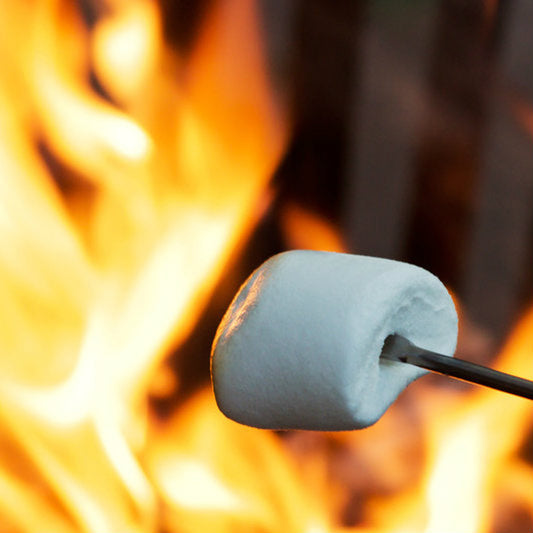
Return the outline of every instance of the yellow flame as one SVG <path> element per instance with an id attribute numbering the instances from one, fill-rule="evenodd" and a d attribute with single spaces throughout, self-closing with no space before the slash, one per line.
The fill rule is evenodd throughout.
<path id="1" fill-rule="evenodd" d="M 448 427 L 445 434 L 436 433 L 440 438 L 435 447 L 438 451 L 434 468 L 429 480 L 430 508 L 432 512 L 430 532 L 447 524 L 455 531 L 486 532 L 492 519 L 491 510 L 494 506 L 493 497 L 500 478 L 510 464 L 516 464 L 514 457 L 531 422 L 531 412 L 527 400 L 489 390 L 479 390 L 467 407 L 461 410 L 457 421 Z M 529 355 L 533 341 L 533 309 L 520 322 L 501 353 L 497 366 L 500 370 L 525 377 L 533 375 L 532 359 Z M 533 518 L 533 506 L 525 502 Z M 448 506 L 454 502 L 453 513 Z M 451 495 L 444 499 L 446 493 Z"/>
<path id="2" fill-rule="evenodd" d="M 486 460 L 482 453 L 485 436 L 480 421 L 470 417 L 453 426 L 453 431 L 449 431 L 438 445 L 441 450 L 433 466 L 430 480 L 427 486 L 428 512 L 429 518 L 424 533 L 438 533 L 444 531 L 453 531 L 459 533 L 473 533 L 479 531 L 486 531 L 486 524 L 478 524 L 482 515 L 483 506 L 481 501 Z M 461 464 L 461 468 L 456 467 Z"/>
<path id="3" fill-rule="evenodd" d="M 0 169 L 0 268 L 3 305 L 0 344 L 0 422 L 7 447 L 0 449 L 0 464 L 7 470 L 0 480 L 2 522 L 15 531 L 36 531 L 42 519 L 52 531 L 155 531 L 159 526 L 159 497 L 140 460 L 148 446 L 147 397 L 152 377 L 169 348 L 189 333 L 230 255 L 255 222 L 254 209 L 262 203 L 267 182 L 284 142 L 284 131 L 268 88 L 260 46 L 251 42 L 243 60 L 249 85 L 243 82 L 243 71 L 201 73 L 214 62 L 235 62 L 242 38 L 256 38 L 254 4 L 230 1 L 210 14 L 191 61 L 187 65 L 163 44 L 159 9 L 155 1 L 109 2 L 90 32 L 73 3 L 56 0 L 38 0 L 26 3 L 6 2 L 0 26 L 0 51 L 7 60 L 0 65 Z M 203 475 L 203 486 L 213 488 L 212 500 L 224 492 L 205 464 L 191 462 L 181 476 Z M 104 98 L 91 82 L 91 70 L 111 99 Z M 188 69 L 187 84 L 178 83 L 174 70 Z M 235 123 L 242 129 L 243 141 L 235 141 Z M 209 101 L 198 83 L 209 83 Z M 54 169 L 60 185 L 53 181 L 48 164 Z M 29 507 L 41 513 L 40 518 L 24 511 Z M 232 17 L 243 23 L 231 27 Z"/>
<path id="4" fill-rule="evenodd" d="M 132 99 L 139 98 L 142 90 L 149 90 L 151 78 L 157 76 L 158 60 L 160 62 L 162 37 L 160 14 L 155 3 L 147 1 L 139 1 L 135 0 L 115 7 L 99 20 L 92 36 L 94 65 L 96 73 L 108 92 L 116 99 L 131 105 L 136 104 Z"/>
<path id="5" fill-rule="evenodd" d="M 157 444 L 151 448 L 148 460 L 149 470 L 167 504 L 166 524 L 169 530 L 180 528 L 193 532 L 212 526 L 218 531 L 234 531 L 240 528 L 295 532 L 308 531 L 331 531 L 323 514 L 323 508 L 309 493 L 278 439 L 270 432 L 264 432 L 241 426 L 227 419 L 217 410 L 211 390 L 199 393 L 168 423 L 158 430 Z"/>

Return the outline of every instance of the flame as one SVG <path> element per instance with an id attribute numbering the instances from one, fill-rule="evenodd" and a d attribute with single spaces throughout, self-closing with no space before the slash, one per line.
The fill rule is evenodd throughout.
<path id="1" fill-rule="evenodd" d="M 445 491 L 454 494 L 453 500 L 456 504 L 453 512 L 447 511 L 448 521 L 455 521 L 454 531 L 486 532 L 493 517 L 494 501 L 493 496 L 508 468 L 512 468 L 518 473 L 519 463 L 517 456 L 522 443 L 521 436 L 526 435 L 532 420 L 529 401 L 490 390 L 481 390 L 475 395 L 467 409 L 461 409 L 457 420 L 447 430 L 447 440 L 441 440 L 435 462 L 435 468 L 430 479 L 430 494 L 434 501 L 430 503 L 430 525 L 428 532 L 437 531 L 438 527 L 448 529 L 442 515 L 447 513 L 442 504 L 443 496 L 439 492 Z M 533 309 L 518 324 L 499 357 L 496 368 L 504 372 L 522 376 L 533 376 L 533 367 L 530 353 L 533 342 Z M 533 519 L 533 507 L 529 496 L 522 500 L 524 508 Z M 465 465 L 455 476 L 450 475 L 455 464 Z M 531 468 L 526 467 L 522 472 L 526 475 Z"/>
<path id="2" fill-rule="evenodd" d="M 447 531 L 477 533 L 491 531 L 499 518 L 498 513 L 510 512 L 501 503 L 500 497 L 512 501 L 512 506 L 533 521 L 533 501 L 531 497 L 531 465 L 519 457 L 520 448 L 532 422 L 531 406 L 528 400 L 489 389 L 476 389 L 466 397 L 449 390 L 434 390 L 420 382 L 419 391 L 414 391 L 417 401 L 424 400 L 417 407 L 425 442 L 425 468 L 418 480 L 406 489 L 386 498 L 374 497 L 368 507 L 368 519 L 377 526 L 371 531 L 436 533 Z M 525 377 L 533 375 L 531 348 L 533 344 L 533 307 L 518 324 L 504 347 L 495 366 L 498 370 Z"/>
<path id="3" fill-rule="evenodd" d="M 246 530 L 303 532 L 330 531 L 329 519 L 324 513 L 324 509 L 303 484 L 294 465 L 273 433 L 259 431 L 241 426 L 227 419 L 218 411 L 210 390 L 200 392 L 180 411 L 158 431 L 157 445 L 150 450 L 148 461 L 152 479 L 156 480 L 166 505 L 164 524 L 168 530 L 200 531 L 207 530 L 225 531 Z"/>
<path id="4" fill-rule="evenodd" d="M 281 219 L 285 235 L 288 242 L 288 247 L 296 249 L 311 249 L 336 252 L 347 252 L 347 247 L 344 242 L 339 230 L 330 221 L 295 203 L 288 203 L 285 207 L 281 215 Z"/>
<path id="5" fill-rule="evenodd" d="M 159 528 L 159 497 L 141 459 L 151 419 L 147 416 L 147 392 L 164 355 L 189 333 L 229 257 L 254 224 L 254 212 L 262 202 L 267 181 L 285 142 L 285 126 L 268 89 L 253 3 L 236 1 L 215 6 L 206 20 L 190 60 L 186 62 L 164 44 L 159 7 L 151 1 L 104 2 L 93 28 L 88 27 L 73 3 L 54 0 L 5 3 L 1 26 L 1 105 L 0 258 L 3 303 L 1 342 L 0 418 L 3 436 L 0 510 L 3 525 L 14 531 L 46 530 L 61 531 L 153 531 Z M 223 499 L 226 489 L 211 478 L 205 466 L 190 464 L 180 475 L 203 477 L 214 496 Z"/>
<path id="6" fill-rule="evenodd" d="M 487 531 L 516 508 L 533 519 L 532 467 L 517 452 L 532 420 L 528 401 L 488 391 L 462 393 L 421 383 L 410 388 L 377 425 L 362 432 L 328 435 L 293 433 L 283 436 L 238 426 L 218 413 L 210 389 L 200 390 L 161 421 L 148 408 L 149 393 L 167 394 L 181 384 L 164 363 L 165 356 L 190 334 L 223 271 L 264 210 L 270 196 L 268 180 L 287 142 L 288 126 L 267 79 L 256 5 L 252 0 L 221 1 L 210 6 L 191 52 L 182 55 L 165 42 L 161 9 L 153 0 L 105 0 L 83 4 L 95 10 L 88 22 L 75 3 L 61 0 L 4 1 L 0 27 L 0 284 L 3 305 L 0 320 L 0 530 L 18 532 L 126 532 L 187 531 L 389 532 Z M 345 245 L 334 225 L 302 207 L 289 204 L 281 215 L 291 245 L 342 251 Z M 497 363 L 502 370 L 524 376 L 532 375 L 533 310 L 521 320 Z M 358 508 L 357 519 L 342 518 L 353 506 Z"/>

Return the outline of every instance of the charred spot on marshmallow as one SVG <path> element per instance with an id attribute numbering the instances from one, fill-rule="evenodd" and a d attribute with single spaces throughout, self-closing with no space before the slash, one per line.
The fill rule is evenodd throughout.
<path id="1" fill-rule="evenodd" d="M 419 346 L 448 355 L 454 354 L 457 335 L 457 315 L 451 298 L 442 283 L 430 273 L 416 266 L 391 260 L 329 252 L 293 251 L 276 255 L 259 267 L 242 286 L 220 324 L 213 346 L 211 364 L 213 385 L 218 406 L 225 415 L 240 423 L 260 428 L 279 429 L 344 430 L 367 427 L 377 421 L 402 390 L 426 371 L 412 366 L 380 359 L 384 341 L 390 334 L 397 333 Z"/>

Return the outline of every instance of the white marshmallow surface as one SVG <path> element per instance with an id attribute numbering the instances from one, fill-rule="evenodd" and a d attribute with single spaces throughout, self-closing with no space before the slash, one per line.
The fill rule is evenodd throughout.
<path id="1" fill-rule="evenodd" d="M 376 422 L 404 388 L 427 371 L 407 364 L 379 358 L 387 335 L 397 333 L 419 346 L 448 356 L 454 353 L 457 336 L 457 316 L 453 302 L 444 286 L 434 275 L 416 266 L 391 260 L 338 253 L 309 251 L 290 251 L 271 257 L 251 275 L 237 294 L 219 326 L 213 345 L 211 364 L 213 385 L 218 406 L 226 416 L 238 422 L 259 428 L 280 429 L 347 430 L 366 427 Z"/>

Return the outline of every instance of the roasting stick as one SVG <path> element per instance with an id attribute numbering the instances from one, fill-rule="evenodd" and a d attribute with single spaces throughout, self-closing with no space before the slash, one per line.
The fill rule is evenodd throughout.
<path id="1" fill-rule="evenodd" d="M 529 399 L 533 399 L 533 381 L 525 379 L 466 361 L 426 350 L 415 345 L 400 335 L 395 334 L 388 337 L 385 341 L 381 356 L 383 358 L 413 365 L 460 380 L 481 385 Z"/>

